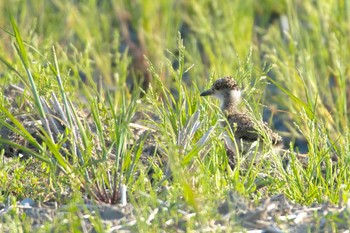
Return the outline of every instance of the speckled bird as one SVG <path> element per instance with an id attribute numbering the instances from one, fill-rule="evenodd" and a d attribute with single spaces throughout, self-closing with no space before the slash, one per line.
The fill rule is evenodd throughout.
<path id="1" fill-rule="evenodd" d="M 220 100 L 221 108 L 227 120 L 222 122 L 222 126 L 226 127 L 228 122 L 229 126 L 230 126 L 239 149 L 243 153 L 247 153 L 251 149 L 251 145 L 255 142 L 260 141 L 260 144 L 266 142 L 265 137 L 269 137 L 275 149 L 282 148 L 283 138 L 269 128 L 266 123 L 262 122 L 260 123 L 255 121 L 246 113 L 240 110 L 239 106 L 241 102 L 241 91 L 236 81 L 232 77 L 229 76 L 220 78 L 214 82 L 211 88 L 201 93 L 200 96 L 213 96 Z M 234 153 L 236 151 L 236 147 L 229 134 L 225 133 L 224 138 L 226 146 L 230 153 Z M 264 133 L 260 132 L 264 131 Z"/>

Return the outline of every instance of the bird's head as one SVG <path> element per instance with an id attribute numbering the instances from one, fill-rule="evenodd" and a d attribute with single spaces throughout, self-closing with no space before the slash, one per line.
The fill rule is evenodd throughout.
<path id="1" fill-rule="evenodd" d="M 207 90 L 201 93 L 200 96 L 213 96 L 220 100 L 222 106 L 228 104 L 233 104 L 237 105 L 240 103 L 241 93 L 237 83 L 232 77 L 228 76 L 226 77 L 220 78 L 214 82 L 210 89 Z"/>

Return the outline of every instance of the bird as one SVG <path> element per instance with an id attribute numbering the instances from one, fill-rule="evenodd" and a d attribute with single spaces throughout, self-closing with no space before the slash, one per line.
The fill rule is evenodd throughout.
<path id="1" fill-rule="evenodd" d="M 267 142 L 267 136 L 272 143 L 273 148 L 278 150 L 283 147 L 283 138 L 277 133 L 272 131 L 265 122 L 258 122 L 252 118 L 250 114 L 240 108 L 242 98 L 242 94 L 238 84 L 231 76 L 226 76 L 216 80 L 212 85 L 210 89 L 203 91 L 200 95 L 201 97 L 210 96 L 216 97 L 220 102 L 220 106 L 223 113 L 226 118 L 221 124 L 225 128 L 229 126 L 229 130 L 233 133 L 234 141 L 228 132 L 224 132 L 224 138 L 226 150 L 229 157 L 229 161 L 232 165 L 236 162 L 235 159 L 237 152 L 246 155 L 254 151 L 252 146 L 259 144 L 259 148 L 263 144 Z"/>

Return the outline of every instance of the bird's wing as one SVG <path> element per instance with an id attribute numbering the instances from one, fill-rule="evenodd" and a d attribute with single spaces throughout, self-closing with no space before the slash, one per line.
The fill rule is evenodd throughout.
<path id="1" fill-rule="evenodd" d="M 241 113 L 236 113 L 228 116 L 228 121 L 233 131 L 236 138 L 242 139 L 246 141 L 250 141 L 252 142 L 258 140 L 259 136 L 261 138 L 262 136 L 258 131 L 254 122 L 248 115 Z M 271 130 L 264 121 L 262 125 L 263 129 L 265 130 L 267 135 L 272 138 L 271 139 L 273 144 L 279 144 L 282 142 L 282 138 L 276 133 Z"/>
<path id="2" fill-rule="evenodd" d="M 253 121 L 248 115 L 239 113 L 235 113 L 237 114 L 232 114 L 227 117 L 228 118 L 228 122 L 236 138 L 242 139 L 246 141 L 253 141 L 251 142 L 258 140 L 259 136 L 259 135 L 256 129 L 255 130 L 255 125 Z"/>

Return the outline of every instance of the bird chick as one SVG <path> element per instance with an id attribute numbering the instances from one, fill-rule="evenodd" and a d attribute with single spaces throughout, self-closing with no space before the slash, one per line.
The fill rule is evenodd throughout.
<path id="1" fill-rule="evenodd" d="M 243 111 L 240 111 L 239 106 L 241 102 L 241 92 L 236 81 L 232 77 L 226 77 L 220 78 L 214 82 L 211 88 L 201 93 L 200 96 L 215 96 L 220 102 L 222 111 L 226 117 L 226 121 L 222 122 L 222 126 L 225 127 L 229 124 L 236 142 L 234 142 L 226 131 L 224 135 L 224 139 L 229 155 L 234 156 L 237 144 L 239 150 L 242 154 L 246 154 L 250 150 L 252 150 L 251 145 L 258 142 L 266 142 L 265 137 L 269 137 L 275 149 L 276 148 L 282 148 L 282 137 L 273 131 L 263 122 L 259 124 L 251 118 L 248 114 Z M 266 133 L 262 133 L 263 130 Z"/>

